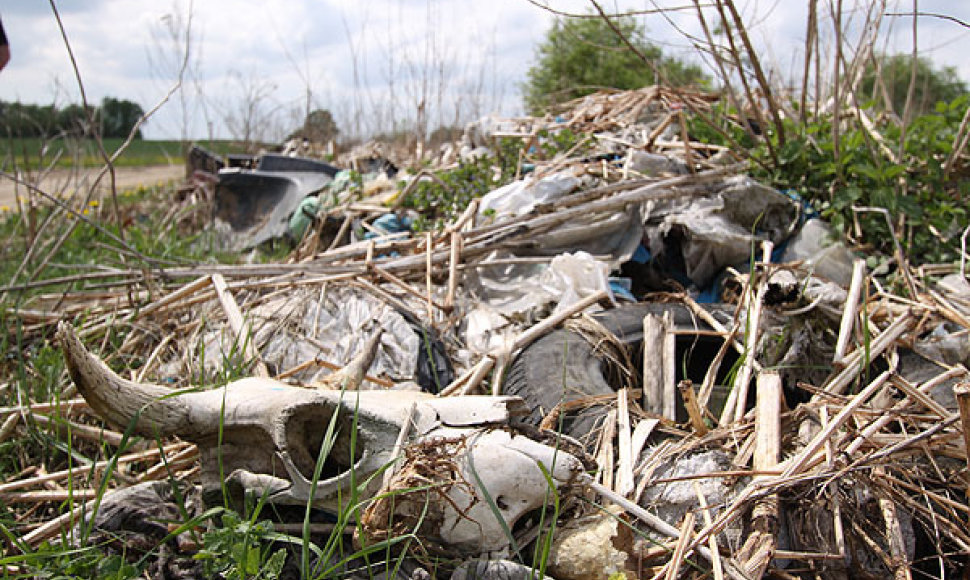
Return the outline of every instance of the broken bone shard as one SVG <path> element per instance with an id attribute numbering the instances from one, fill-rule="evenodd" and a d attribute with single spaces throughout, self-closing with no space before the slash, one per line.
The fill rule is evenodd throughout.
<path id="1" fill-rule="evenodd" d="M 424 393 L 405 391 L 324 391 L 298 388 L 270 379 L 246 378 L 212 391 L 178 392 L 161 386 L 124 380 L 83 347 L 70 324 L 60 323 L 57 334 L 70 375 L 92 409 L 109 422 L 150 437 L 175 435 L 199 445 L 203 489 L 218 489 L 225 483 L 219 472 L 228 474 L 231 482 L 258 496 L 265 492 L 270 503 L 305 506 L 312 494 L 314 506 L 333 511 L 342 509 L 339 498 L 351 498 L 351 482 L 366 482 L 362 497 L 372 497 L 378 490 L 382 478 L 370 477 L 394 460 L 395 444 L 402 430 L 410 434 L 407 443 L 461 441 L 462 452 L 450 457 L 462 482 L 445 493 L 431 496 L 431 510 L 441 515 L 443 526 L 430 539 L 444 543 L 460 554 L 471 555 L 507 548 L 508 540 L 502 529 L 511 529 L 522 515 L 551 501 L 547 483 L 550 479 L 556 487 L 569 484 L 584 468 L 579 459 L 564 451 L 504 430 L 512 411 L 524 405 L 517 397 L 438 398 Z M 314 484 L 311 480 L 328 428 L 333 423 L 334 439 L 323 464 L 323 477 Z M 482 499 L 489 498 L 504 506 L 497 516 Z M 406 460 L 399 470 L 414 469 Z"/>
<path id="2" fill-rule="evenodd" d="M 602 512 L 598 512 L 577 520 L 572 520 L 563 525 L 554 538 L 549 555 L 549 570 L 558 580 L 590 580 L 613 577 L 624 574 L 630 567 L 629 556 L 633 551 L 633 537 L 628 523 L 622 520 L 617 508 L 610 506 Z"/>
<path id="3" fill-rule="evenodd" d="M 368 542 L 381 541 L 413 532 L 447 548 L 446 555 L 500 553 L 509 547 L 508 533 L 523 516 L 552 503 L 555 494 L 572 482 L 583 470 L 583 465 L 577 458 L 562 450 L 536 442 L 519 433 L 502 428 L 468 429 L 441 428 L 433 436 L 413 444 L 405 450 L 405 459 L 375 501 L 370 504 L 363 515 L 361 531 Z"/>

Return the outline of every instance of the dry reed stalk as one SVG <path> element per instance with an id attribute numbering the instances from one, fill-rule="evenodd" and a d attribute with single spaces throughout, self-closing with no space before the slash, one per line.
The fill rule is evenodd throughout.
<path id="1" fill-rule="evenodd" d="M 618 462 L 616 476 L 616 489 L 621 495 L 628 496 L 635 490 L 635 484 L 633 472 L 635 457 L 633 453 L 633 446 L 629 407 L 629 388 L 622 388 L 617 393 L 617 438 Z"/>
<path id="2" fill-rule="evenodd" d="M 432 273 L 432 262 L 434 247 L 434 242 L 432 234 L 428 231 L 425 238 L 425 278 L 427 309 L 427 317 L 428 323 L 433 325 L 435 320 L 434 311 Z M 447 312 L 446 306 L 438 306 L 439 309 Z"/>
<path id="3" fill-rule="evenodd" d="M 614 408 L 608 411 L 604 420 L 602 428 L 599 435 L 597 446 L 598 451 L 595 455 L 598 468 L 599 477 L 603 486 L 612 490 L 618 493 L 615 486 L 614 468 L 615 464 L 614 457 L 614 440 L 616 436 L 617 428 L 617 410 Z"/>
<path id="4" fill-rule="evenodd" d="M 886 371 L 880 375 L 861 391 L 853 397 L 849 403 L 843 407 L 833 420 L 808 443 L 800 450 L 798 454 L 786 462 L 788 464 L 782 474 L 785 478 L 794 476 L 803 472 L 815 455 L 825 444 L 835 431 L 847 423 L 855 410 L 862 406 L 866 401 L 882 389 L 891 376 L 892 371 Z"/>
<path id="5" fill-rule="evenodd" d="M 694 513 L 690 511 L 686 513 L 679 532 L 678 541 L 672 556 L 665 566 L 667 569 L 664 576 L 665 580 L 677 580 L 681 566 L 685 558 L 687 549 L 693 532 L 696 517 Z"/>
<path id="6" fill-rule="evenodd" d="M 970 131 L 967 130 L 970 128 L 970 105 L 964 114 L 950 150 L 945 159 L 942 166 L 944 177 L 947 177 L 951 172 L 955 163 L 961 156 L 965 150 L 970 139 Z"/>
<path id="7" fill-rule="evenodd" d="M 666 330 L 666 321 L 663 317 L 652 314 L 646 314 L 643 319 L 643 334 L 642 347 L 644 352 L 643 359 L 643 407 L 647 412 L 659 415 L 663 414 L 664 408 L 664 368 L 663 359 L 665 352 L 663 347 Z"/>
<path id="8" fill-rule="evenodd" d="M 954 394 L 957 400 L 961 422 L 961 429 L 964 441 L 964 447 L 966 451 L 968 469 L 970 469 L 970 383 L 963 381 L 954 386 Z M 970 478 L 967 478 L 966 484 L 967 490 L 967 497 L 970 498 Z"/>
<path id="9" fill-rule="evenodd" d="M 372 262 L 369 269 L 380 277 L 421 301 L 426 302 L 428 319 L 430 324 L 433 320 L 433 307 L 446 312 L 446 307 L 433 300 L 429 293 L 424 294 L 417 290 L 402 279 L 379 267 Z M 430 262 L 428 266 L 430 269 Z"/>
<path id="10" fill-rule="evenodd" d="M 908 312 L 894 321 L 868 345 L 862 345 L 843 359 L 844 369 L 829 378 L 822 387 L 825 392 L 838 395 L 843 393 L 873 359 L 881 355 L 897 341 L 914 323 L 912 312 Z M 820 395 L 814 395 L 812 402 L 815 403 L 821 400 Z"/>
<path id="11" fill-rule="evenodd" d="M 879 500 L 879 504 L 886 530 L 885 536 L 889 545 L 889 555 L 891 559 L 890 567 L 893 571 L 895 580 L 912 580 L 911 565 L 906 555 L 905 540 L 903 536 L 895 503 L 883 495 Z M 878 479 L 886 476 L 885 468 L 878 466 L 873 469 L 873 476 Z"/>
<path id="12" fill-rule="evenodd" d="M 708 548 L 712 555 L 711 563 L 712 565 L 712 574 L 715 580 L 723 580 L 724 576 L 723 565 L 721 561 L 720 552 L 716 536 L 712 535 L 708 539 Z M 694 482 L 693 487 L 698 499 L 698 504 L 704 520 L 705 525 L 709 526 L 712 522 L 712 516 L 706 499 L 699 484 Z"/>
<path id="13" fill-rule="evenodd" d="M 450 242 L 449 247 L 450 255 L 448 273 L 449 271 L 447 290 L 444 307 L 446 312 L 453 312 L 455 304 L 455 298 L 459 281 L 459 265 L 461 258 L 461 250 L 463 243 L 461 232 L 450 232 Z"/>
<path id="14" fill-rule="evenodd" d="M 229 324 L 236 338 L 237 345 L 242 348 L 248 360 L 254 361 L 257 376 L 269 378 L 270 374 L 265 364 L 261 359 L 259 352 L 253 341 L 254 337 L 251 326 L 246 324 L 245 320 L 234 298 L 226 286 L 225 280 L 221 274 L 213 274 L 211 278 L 212 284 L 215 289 L 220 303 L 226 315 Z"/>
<path id="15" fill-rule="evenodd" d="M 80 476 L 95 470 L 101 470 L 113 463 L 120 464 L 140 462 L 154 458 L 161 454 L 168 454 L 185 448 L 188 444 L 182 443 L 174 443 L 158 448 L 154 448 L 139 452 L 122 455 L 112 460 L 99 461 L 91 464 L 20 480 L 11 481 L 0 485 L 0 493 L 4 493 L 60 480 L 66 478 Z"/>
<path id="16" fill-rule="evenodd" d="M 860 298 L 863 281 L 865 277 L 865 260 L 858 259 L 853 262 L 852 276 L 841 320 L 839 333 L 833 357 L 833 364 L 838 365 L 842 363 L 847 348 L 858 316 L 858 303 Z"/>
<path id="17" fill-rule="evenodd" d="M 45 523 L 24 535 L 20 539 L 27 546 L 34 547 L 47 540 L 57 535 L 67 526 L 69 529 L 74 526 L 75 519 L 92 510 L 100 500 L 95 499 L 78 506 L 71 510 Z"/>
<path id="18" fill-rule="evenodd" d="M 839 554 L 843 555 L 847 555 L 847 547 L 843 520 L 842 503 L 837 486 L 835 482 L 831 482 L 826 486 L 833 505 L 833 511 L 832 516 L 834 540 Z M 834 442 L 831 439 L 826 442 L 825 451 L 825 461 L 826 469 L 832 471 L 835 467 L 835 460 L 836 450 Z M 822 429 L 827 428 L 830 419 L 827 407 L 822 407 L 819 411 L 820 420 Z"/>
<path id="19" fill-rule="evenodd" d="M 781 416 L 783 396 L 781 378 L 777 373 L 765 371 L 759 375 L 757 384 L 756 447 L 754 457 L 754 469 L 760 471 L 774 469 L 781 456 Z M 763 577 L 776 551 L 780 517 L 780 501 L 778 495 L 769 495 L 755 502 L 751 517 L 752 531 L 736 556 L 748 574 L 753 578 Z"/>
<path id="20" fill-rule="evenodd" d="M 6 441 L 15 431 L 20 419 L 20 414 L 12 413 L 5 419 L 0 427 L 0 443 Z"/>
<path id="21" fill-rule="evenodd" d="M 668 311 L 663 314 L 663 326 L 662 357 L 660 361 L 663 371 L 663 391 L 662 404 L 663 416 L 671 422 L 676 422 L 677 417 L 676 410 L 677 392 L 676 377 L 677 367 L 676 336 L 673 332 L 674 325 L 672 312 Z"/>
<path id="22" fill-rule="evenodd" d="M 339 247 L 341 242 L 350 230 L 353 223 L 357 216 L 357 214 L 352 212 L 345 212 L 345 216 L 333 240 L 326 250 L 322 253 L 325 255 Z"/>
<path id="23" fill-rule="evenodd" d="M 692 383 L 688 380 L 679 382 L 678 386 L 691 426 L 698 437 L 704 437 L 709 431 L 704 419 L 703 410 L 699 404 Z"/>
<path id="24" fill-rule="evenodd" d="M 401 456 L 403 448 L 408 439 L 410 431 L 413 427 L 413 419 L 416 409 L 416 403 L 412 403 L 404 412 L 401 427 L 390 457 L 390 465 L 385 471 L 382 478 L 382 489 L 389 489 L 393 477 L 399 468 L 398 460 Z"/>
<path id="25" fill-rule="evenodd" d="M 272 378 L 279 380 L 288 378 L 311 367 L 317 366 L 326 368 L 333 371 L 339 371 L 345 367 L 318 358 L 298 364 L 294 367 L 280 373 Z M 395 382 L 383 378 L 365 374 L 362 379 L 371 382 L 384 388 L 390 388 L 394 386 Z"/>
<path id="26" fill-rule="evenodd" d="M 0 494 L 0 498 L 7 504 L 25 504 L 60 502 L 71 501 L 86 501 L 99 497 L 99 489 L 73 488 L 69 490 L 42 490 L 15 492 L 8 492 Z"/>
<path id="27" fill-rule="evenodd" d="M 164 477 L 175 477 L 177 471 L 187 466 L 196 462 L 199 458 L 198 448 L 194 445 L 188 445 L 170 458 L 163 455 L 162 460 L 158 463 L 145 471 L 139 476 L 138 480 L 142 482 L 161 479 Z"/>
<path id="28" fill-rule="evenodd" d="M 754 367 L 760 337 L 761 315 L 770 276 L 770 260 L 773 244 L 769 241 L 764 241 L 762 247 L 762 264 L 764 269 L 757 283 L 757 288 L 752 288 L 750 278 L 745 291 L 746 300 L 744 301 L 747 314 L 743 362 L 740 370 L 737 375 L 718 422 L 724 424 L 733 421 L 740 421 L 744 416 L 751 377 Z"/>
<path id="29" fill-rule="evenodd" d="M 166 335 L 152 351 L 145 363 L 134 378 L 135 382 L 142 382 L 147 373 L 151 370 L 163 349 L 172 341 L 173 337 L 172 335 Z"/>
<path id="30" fill-rule="evenodd" d="M 631 456 L 637 461 L 649 437 L 660 423 L 660 419 L 648 418 L 639 421 L 633 431 L 631 438 Z M 630 396 L 635 396 L 632 392 Z"/>
<path id="31" fill-rule="evenodd" d="M 126 438 L 122 433 L 112 430 L 82 424 L 62 418 L 53 418 L 37 413 L 31 413 L 31 419 L 41 425 L 49 425 L 61 430 L 70 430 L 71 435 L 84 439 L 96 442 L 103 442 L 116 447 L 120 447 Z"/>
<path id="32" fill-rule="evenodd" d="M 0 407 L 0 417 L 14 413 L 18 414 L 23 413 L 48 413 L 56 410 L 60 415 L 67 416 L 72 414 L 76 411 L 86 411 L 90 409 L 86 401 L 82 398 L 75 398 L 77 399 L 62 400 L 50 403 L 35 403 L 28 405 L 24 405 L 8 407 Z"/>
<path id="33" fill-rule="evenodd" d="M 738 354 L 744 355 L 745 351 L 745 345 L 738 339 L 737 330 L 729 330 L 719 321 L 687 294 L 681 294 L 677 296 L 688 308 L 692 314 L 715 329 L 719 333 L 726 337 L 731 337 L 728 341 Z M 761 372 L 761 365 L 755 360 L 752 362 L 754 371 Z"/>

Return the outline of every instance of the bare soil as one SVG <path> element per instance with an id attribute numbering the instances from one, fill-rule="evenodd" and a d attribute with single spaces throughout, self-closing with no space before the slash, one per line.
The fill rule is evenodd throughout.
<path id="1" fill-rule="evenodd" d="M 118 193 L 140 186 L 150 186 L 162 184 L 183 178 L 185 170 L 183 165 L 156 165 L 139 167 L 115 167 L 115 182 Z M 100 167 L 80 170 L 59 169 L 52 171 L 37 182 L 37 177 L 24 177 L 23 179 L 48 193 L 70 195 L 80 188 L 83 195 L 92 186 L 100 171 Z M 28 189 L 9 178 L 0 176 L 0 207 L 6 207 L 16 211 L 18 194 L 22 200 L 27 199 Z M 105 196 L 110 190 L 110 176 L 106 173 L 98 185 L 98 197 Z"/>

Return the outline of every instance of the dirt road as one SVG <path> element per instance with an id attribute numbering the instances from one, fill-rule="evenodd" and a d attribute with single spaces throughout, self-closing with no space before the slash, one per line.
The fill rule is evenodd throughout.
<path id="1" fill-rule="evenodd" d="M 182 179 L 185 170 L 183 165 L 159 165 L 140 167 L 120 167 L 115 169 L 116 190 L 120 193 L 126 189 L 135 188 L 141 185 L 150 186 Z M 71 170 L 55 170 L 45 177 L 37 187 L 51 194 L 62 192 L 70 196 L 78 187 L 85 193 L 97 177 L 100 167 L 77 171 Z M 22 199 L 27 195 L 25 188 L 8 178 L 0 176 L 0 211 L 16 211 L 17 204 L 16 197 L 19 193 Z M 99 185 L 99 195 L 105 195 L 109 190 L 110 177 L 106 174 Z"/>

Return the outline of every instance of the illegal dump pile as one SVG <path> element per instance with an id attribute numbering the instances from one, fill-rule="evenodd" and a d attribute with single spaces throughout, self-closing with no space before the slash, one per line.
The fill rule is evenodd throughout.
<path id="1" fill-rule="evenodd" d="M 287 260 L 277 263 L 133 270 L 94 290 L 36 297 L 16 311 L 26 336 L 56 335 L 69 369 L 60 399 L 4 407 L 0 441 L 20 430 L 48 427 L 78 463 L 48 474 L 37 466 L 0 485 L 0 497 L 21 523 L 10 534 L 7 554 L 29 552 L 44 541 L 120 554 L 156 578 L 230 574 L 209 558 L 217 541 L 238 541 L 257 565 L 284 575 L 365 577 L 379 569 L 401 577 L 528 577 L 577 578 L 943 577 L 962 573 L 970 550 L 966 426 L 970 420 L 969 342 L 970 290 L 962 266 L 910 266 L 899 252 L 892 275 L 868 270 L 794 194 L 777 192 L 746 177 L 729 151 L 689 140 L 683 100 L 692 110 L 710 107 L 710 99 L 652 89 L 584 98 L 553 119 L 487 119 L 468 127 L 461 144 L 442 150 L 437 165 L 485 168 L 483 183 L 494 186 L 496 173 L 513 179 L 463 207 L 440 212 L 441 229 L 413 231 L 405 207 L 420 193 L 426 213 L 437 209 L 432 194 L 457 195 L 443 173 L 426 171 L 399 182 L 387 177 L 392 163 L 367 152 L 372 175 L 334 173 L 297 212 L 309 211 Z M 218 182 L 258 168 L 200 175 L 185 199 L 262 217 L 274 211 L 225 205 Z M 494 165 L 511 143 L 518 154 L 506 169 Z M 285 193 L 309 180 L 276 175 Z M 109 331 L 126 326 L 123 343 L 107 347 Z M 7 573 L 31 574 L 13 558 Z"/>

